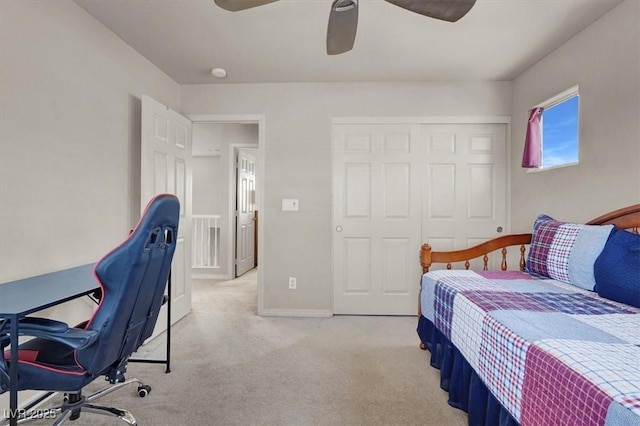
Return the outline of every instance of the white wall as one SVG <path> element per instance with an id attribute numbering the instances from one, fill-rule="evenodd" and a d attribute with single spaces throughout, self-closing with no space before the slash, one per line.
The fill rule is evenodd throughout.
<path id="1" fill-rule="evenodd" d="M 7 281 L 92 262 L 124 238 L 139 216 L 139 179 L 140 95 L 148 94 L 178 111 L 180 104 L 180 86 L 142 57 L 72 1 L 2 1 L 0 19 L 1 54 L 0 59 L 1 115 L 0 144 L 0 282 Z"/>
<path id="2" fill-rule="evenodd" d="M 203 125 L 196 122 L 192 127 L 192 142 L 194 158 L 193 173 L 193 214 L 219 214 L 221 210 L 228 203 L 222 204 L 222 180 L 227 181 L 222 172 L 222 165 L 223 161 L 221 156 L 222 148 L 221 134 L 222 128 L 214 124 Z"/>
<path id="3" fill-rule="evenodd" d="M 182 114 L 216 114 L 229 115 L 256 114 L 265 116 L 264 211 L 262 215 L 266 221 L 260 224 L 264 232 L 264 252 L 259 253 L 264 275 L 264 310 L 330 310 L 332 286 L 331 263 L 332 176 L 331 165 L 331 118 L 343 116 L 451 116 L 509 115 L 511 110 L 511 84 L 507 82 L 472 82 L 460 83 L 435 82 L 431 83 L 304 84 L 182 85 Z M 280 211 L 282 198 L 299 198 L 301 211 L 294 213 Z M 298 285 L 296 291 L 287 290 L 287 279 L 290 275 L 297 277 Z"/>
<path id="4" fill-rule="evenodd" d="M 515 79 L 513 84 L 512 139 L 512 222 L 514 232 L 529 232 L 536 214 L 547 213 L 561 220 L 585 221 L 612 210 L 640 202 L 640 1 L 628 0 L 597 21 Z M 528 114 L 528 110 L 538 103 L 578 83 L 580 93 L 580 164 L 576 166 L 529 173 L 520 167 Z"/>
<path id="5" fill-rule="evenodd" d="M 221 210 L 227 208 L 228 200 L 222 200 L 222 181 L 228 182 L 228 177 L 222 177 L 222 160 L 221 156 L 201 156 L 193 158 L 193 214 L 220 214 Z"/>

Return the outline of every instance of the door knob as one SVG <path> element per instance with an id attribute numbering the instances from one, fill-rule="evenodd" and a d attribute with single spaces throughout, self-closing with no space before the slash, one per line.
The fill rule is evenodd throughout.
<path id="1" fill-rule="evenodd" d="M 498 226 L 496 230 L 499 234 L 500 233 L 503 231 L 503 227 L 499 226 Z"/>
<path id="2" fill-rule="evenodd" d="M 342 232 L 343 229 L 342 226 L 338 226 L 335 228 L 336 232 Z"/>

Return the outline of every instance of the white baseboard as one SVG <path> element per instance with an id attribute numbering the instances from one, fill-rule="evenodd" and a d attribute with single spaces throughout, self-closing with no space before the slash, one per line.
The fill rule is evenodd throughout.
<path id="1" fill-rule="evenodd" d="M 258 315 L 263 316 L 270 316 L 293 317 L 320 317 L 326 318 L 334 316 L 332 310 L 319 310 L 297 309 L 263 309 L 258 311 Z"/>
<path id="2" fill-rule="evenodd" d="M 226 274 L 220 274 L 198 273 L 192 273 L 191 278 L 194 279 L 206 279 L 227 280 L 231 280 L 230 276 Z"/>

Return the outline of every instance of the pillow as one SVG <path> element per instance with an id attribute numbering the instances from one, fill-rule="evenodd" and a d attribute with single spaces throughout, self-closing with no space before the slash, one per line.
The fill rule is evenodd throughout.
<path id="1" fill-rule="evenodd" d="M 557 221 L 546 215 L 539 215 L 534 222 L 532 237 L 529 253 L 527 269 L 531 272 L 576 286 L 584 289 L 593 291 L 595 286 L 594 267 L 595 261 L 602 251 L 614 225 L 589 225 L 561 222 Z"/>
<path id="2" fill-rule="evenodd" d="M 613 233 L 594 265 L 594 271 L 596 283 L 595 289 L 600 296 L 640 308 L 640 236 L 624 230 L 618 230 Z"/>

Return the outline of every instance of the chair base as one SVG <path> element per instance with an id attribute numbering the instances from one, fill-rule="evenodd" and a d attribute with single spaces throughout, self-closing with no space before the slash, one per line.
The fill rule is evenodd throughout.
<path id="1" fill-rule="evenodd" d="M 122 382 L 116 383 L 108 387 L 86 396 L 82 395 L 81 392 L 65 394 L 65 399 L 63 403 L 54 407 L 26 410 L 18 416 L 18 424 L 22 424 L 38 420 L 48 419 L 54 421 L 53 426 L 63 425 L 67 420 L 77 420 L 82 412 L 112 416 L 116 417 L 131 426 L 137 426 L 136 419 L 129 411 L 117 408 L 94 404 L 92 402 L 121 388 L 132 383 L 138 383 L 138 396 L 143 397 L 150 393 L 151 388 L 143 383 L 139 378 L 133 378 Z M 4 421 L 0 422 L 0 426 L 9 425 L 9 420 L 5 419 Z"/>

